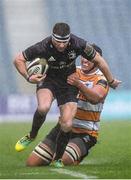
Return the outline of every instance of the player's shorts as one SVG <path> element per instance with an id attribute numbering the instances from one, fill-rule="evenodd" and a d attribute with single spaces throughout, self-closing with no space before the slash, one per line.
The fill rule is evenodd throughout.
<path id="1" fill-rule="evenodd" d="M 46 88 L 50 90 L 53 94 L 54 98 L 58 99 L 57 100 L 58 106 L 61 105 L 62 105 L 68 102 L 77 102 L 78 100 L 77 101 L 78 88 L 77 88 L 74 86 L 70 85 L 64 81 L 61 81 L 63 80 L 56 78 L 58 79 L 54 79 L 56 80 L 46 77 L 43 83 L 42 82 L 37 85 L 37 90 L 40 89 Z"/>
<path id="2" fill-rule="evenodd" d="M 77 162 L 81 162 L 85 156 L 86 157 L 88 155 L 89 151 L 91 148 L 92 147 L 96 144 L 97 140 L 96 138 L 91 136 L 87 134 L 81 134 L 71 133 L 71 136 L 68 144 L 65 151 L 73 160 Z M 55 150 L 56 138 L 58 134 L 60 129 L 60 125 L 58 124 L 57 124 L 46 137 L 42 142 L 43 143 L 50 147 L 51 151 L 54 152 L 55 152 Z M 73 144 L 77 145 L 79 147 L 81 154 L 79 157 L 79 153 L 78 153 L 76 148 L 73 145 Z M 72 145 L 70 145 L 71 143 Z"/>

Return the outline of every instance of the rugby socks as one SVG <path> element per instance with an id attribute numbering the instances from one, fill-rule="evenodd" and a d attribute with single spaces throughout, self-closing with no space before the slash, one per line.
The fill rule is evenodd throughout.
<path id="1" fill-rule="evenodd" d="M 41 115 L 38 111 L 37 109 L 36 111 L 33 118 L 32 128 L 30 132 L 30 138 L 33 139 L 36 137 L 40 128 L 44 122 L 46 117 L 46 115 Z"/>
<path id="2" fill-rule="evenodd" d="M 63 155 L 66 148 L 66 146 L 68 143 L 70 136 L 70 132 L 65 132 L 61 130 L 60 131 L 57 137 L 56 144 L 56 152 L 55 150 L 56 154 L 54 160 L 56 160 L 61 159 Z"/>

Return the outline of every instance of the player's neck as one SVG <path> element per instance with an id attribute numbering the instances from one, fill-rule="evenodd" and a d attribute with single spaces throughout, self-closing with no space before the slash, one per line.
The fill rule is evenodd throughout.
<path id="1" fill-rule="evenodd" d="M 98 69 L 99 68 L 95 68 L 91 69 L 86 71 L 87 70 L 81 70 L 83 74 L 87 75 L 94 74 Z"/>

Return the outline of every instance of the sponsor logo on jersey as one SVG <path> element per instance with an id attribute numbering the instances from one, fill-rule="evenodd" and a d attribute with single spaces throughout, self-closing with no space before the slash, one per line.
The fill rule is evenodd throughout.
<path id="1" fill-rule="evenodd" d="M 52 55 L 48 60 L 48 62 L 55 62 L 56 60 Z"/>
<path id="2" fill-rule="evenodd" d="M 74 50 L 72 52 L 71 50 L 68 54 L 69 59 L 75 59 L 76 58 L 76 54 Z"/>
<path id="3" fill-rule="evenodd" d="M 92 88 L 93 86 L 93 82 L 92 81 L 88 81 L 84 84 L 89 88 Z"/>
<path id="4" fill-rule="evenodd" d="M 65 65 L 66 65 L 66 62 L 62 61 L 60 61 L 59 64 L 60 66 Z"/>

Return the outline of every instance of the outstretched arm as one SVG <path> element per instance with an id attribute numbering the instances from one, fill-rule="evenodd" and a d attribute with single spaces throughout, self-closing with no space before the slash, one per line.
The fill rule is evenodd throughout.
<path id="1" fill-rule="evenodd" d="M 85 48 L 84 51 L 83 58 L 84 56 L 87 60 L 91 60 L 91 62 L 95 63 L 97 66 L 102 72 L 106 78 L 110 87 L 114 89 L 122 82 L 114 78 L 110 70 L 109 66 L 104 58 L 98 53 L 99 51 L 97 53 L 94 47 L 87 43 Z M 98 46 L 97 48 L 99 48 Z"/>
<path id="2" fill-rule="evenodd" d="M 117 87 L 118 87 L 118 85 L 122 82 L 114 78 L 111 72 L 107 63 L 103 57 L 98 54 L 100 53 L 96 53 L 96 54 L 92 62 L 94 62 L 103 73 L 106 78 L 108 82 L 110 87 L 114 89 Z"/>

